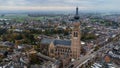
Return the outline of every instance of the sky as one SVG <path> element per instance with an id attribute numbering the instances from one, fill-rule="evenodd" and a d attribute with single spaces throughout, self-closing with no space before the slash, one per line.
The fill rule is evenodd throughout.
<path id="1" fill-rule="evenodd" d="M 120 4 L 120 0 L 0 0 L 0 10 L 43 10 L 47 11 L 50 10 L 48 11 L 52 10 L 50 11 L 55 10 L 61 10 L 65 11 L 67 10 L 71 10 L 75 9 L 76 6 L 80 7 L 79 8 L 79 10 L 85 10 L 90 11 L 88 10 L 97 11 L 120 11 L 120 7 L 119 9 Z"/>

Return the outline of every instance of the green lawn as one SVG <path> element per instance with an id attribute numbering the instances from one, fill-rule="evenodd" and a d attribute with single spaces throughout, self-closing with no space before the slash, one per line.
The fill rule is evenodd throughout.
<path id="1" fill-rule="evenodd" d="M 26 20 L 44 20 L 44 17 L 45 16 L 35 17 L 31 17 L 26 14 L 4 14 L 6 15 L 2 17 L 0 14 L 0 18 L 3 19 L 7 19 L 16 20 L 16 21 L 21 23 L 25 21 Z M 46 16 L 45 18 L 59 18 L 61 16 L 55 16 L 49 17 L 51 16 Z"/>

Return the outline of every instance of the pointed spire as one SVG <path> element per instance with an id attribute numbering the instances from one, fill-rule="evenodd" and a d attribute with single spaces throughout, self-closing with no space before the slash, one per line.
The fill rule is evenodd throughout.
<path id="1" fill-rule="evenodd" d="M 79 10 L 77 6 L 76 8 L 76 13 L 74 17 L 75 20 L 78 20 L 79 19 L 79 15 L 78 10 Z"/>
<path id="2" fill-rule="evenodd" d="M 76 7 L 76 15 L 78 15 L 78 7 Z"/>

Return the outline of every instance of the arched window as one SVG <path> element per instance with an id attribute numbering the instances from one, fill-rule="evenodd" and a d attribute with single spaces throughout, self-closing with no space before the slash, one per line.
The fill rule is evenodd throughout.
<path id="1" fill-rule="evenodd" d="M 74 37 L 78 37 L 78 32 L 74 32 Z"/>
<path id="2" fill-rule="evenodd" d="M 74 34 L 74 38 L 76 34 L 76 33 L 75 31 Z"/>

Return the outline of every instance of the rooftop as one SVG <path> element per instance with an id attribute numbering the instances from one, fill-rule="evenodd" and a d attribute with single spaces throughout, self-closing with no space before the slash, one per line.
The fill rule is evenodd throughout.
<path id="1" fill-rule="evenodd" d="M 41 44 L 45 44 L 49 45 L 53 40 L 54 42 L 54 39 L 44 38 L 41 40 Z"/>
<path id="2" fill-rule="evenodd" d="M 45 44 L 49 45 L 52 41 L 54 45 L 60 45 L 71 46 L 71 41 L 69 40 L 58 40 L 46 38 L 44 38 L 41 40 L 41 44 Z"/>
<path id="3" fill-rule="evenodd" d="M 71 41 L 69 40 L 54 40 L 53 44 L 54 42 L 54 45 L 60 45 L 71 46 Z"/>

